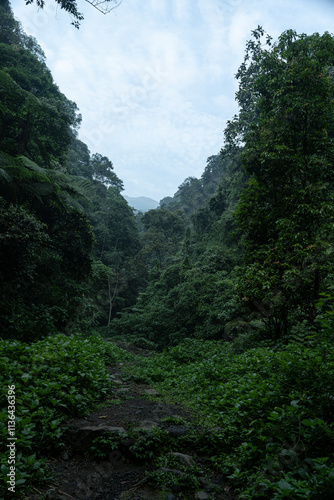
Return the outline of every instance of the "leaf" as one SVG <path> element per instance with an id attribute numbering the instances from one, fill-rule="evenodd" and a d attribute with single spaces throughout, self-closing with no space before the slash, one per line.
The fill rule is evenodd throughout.
<path id="1" fill-rule="evenodd" d="M 38 172 L 44 174 L 46 173 L 46 169 L 43 168 L 39 166 L 34 162 L 25 156 L 24 155 L 20 155 L 16 158 L 18 158 L 24 166 L 30 169 Z"/>
<path id="2" fill-rule="evenodd" d="M 0 168 L 0 181 L 3 180 L 7 181 L 8 183 L 12 183 L 12 179 L 11 178 L 4 169 Z"/>
<path id="3" fill-rule="evenodd" d="M 280 480 L 277 484 L 278 487 L 283 490 L 290 490 L 294 488 L 288 483 L 288 482 L 284 480 Z"/>
<path id="4" fill-rule="evenodd" d="M 26 481 L 26 479 L 20 479 L 16 481 L 15 482 L 16 486 L 19 485 L 24 484 Z"/>

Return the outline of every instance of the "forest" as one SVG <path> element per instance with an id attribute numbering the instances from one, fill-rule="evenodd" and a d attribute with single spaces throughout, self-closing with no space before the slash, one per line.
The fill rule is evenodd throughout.
<path id="1" fill-rule="evenodd" d="M 124 368 L 129 378 L 148 383 L 166 397 L 196 411 L 203 427 L 218 429 L 215 438 L 199 444 L 210 457 L 208 470 L 222 474 L 238 499 L 334 499 L 334 259 L 334 37 L 330 33 L 306 35 L 288 29 L 274 41 L 260 26 L 253 31 L 236 76 L 238 113 L 227 122 L 220 152 L 212 152 L 200 178 L 187 177 L 172 197 L 163 197 L 158 208 L 142 213 L 131 208 L 122 195 L 123 183 L 114 170 L 112 160 L 91 150 L 77 137 L 82 118 L 76 104 L 68 99 L 56 85 L 37 40 L 24 33 L 7 0 L 0 0 L 0 366 L 1 394 L 0 421 L 1 456 L 0 497 L 9 499 L 11 466 L 8 448 L 8 430 L 16 428 L 15 486 L 23 496 L 48 481 L 47 457 L 63 449 L 63 423 L 73 417 L 87 414 L 104 401 L 111 388 L 106 364 L 126 361 L 132 357 L 113 342 L 122 342 L 153 353 Z M 176 498 L 186 498 L 201 473 L 187 469 L 191 480 Z M 170 487 L 170 476 L 154 478 L 163 487 Z M 149 461 L 162 461 L 156 448 Z"/>

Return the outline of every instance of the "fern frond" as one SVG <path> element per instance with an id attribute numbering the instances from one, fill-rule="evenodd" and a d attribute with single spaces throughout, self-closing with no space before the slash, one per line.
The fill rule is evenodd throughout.
<path id="1" fill-rule="evenodd" d="M 13 181 L 9 174 L 2 168 L 0 168 L 0 182 L 2 181 L 6 181 L 8 184 L 12 184 L 13 182 Z"/>
<path id="2" fill-rule="evenodd" d="M 42 174 L 47 175 L 48 170 L 44 168 L 41 167 L 31 160 L 25 156 L 23 155 L 19 155 L 17 158 L 21 163 L 23 165 L 29 169 Z"/>

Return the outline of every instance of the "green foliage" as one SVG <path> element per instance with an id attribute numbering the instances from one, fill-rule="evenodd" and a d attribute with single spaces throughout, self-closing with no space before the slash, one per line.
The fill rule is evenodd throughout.
<path id="1" fill-rule="evenodd" d="M 206 167 L 200 179 L 193 177 L 187 178 L 178 188 L 178 190 L 173 197 L 167 197 L 161 200 L 160 203 L 161 208 L 168 208 L 169 211 L 183 210 L 187 218 L 189 218 L 204 207 L 207 201 L 215 194 L 217 186 L 226 168 L 226 164 L 222 155 L 213 155 L 208 158 Z"/>
<path id="2" fill-rule="evenodd" d="M 7 338 L 19 338 L 27 341 L 56 331 L 79 320 L 83 307 L 82 295 L 85 290 L 85 283 L 90 271 L 90 251 L 92 244 L 92 235 L 86 217 L 74 208 L 58 206 L 51 200 L 36 217 L 24 208 L 9 206 L 1 199 L 0 206 L 0 231 L 2 236 L 0 247 L 0 259 L 4 264 L 1 268 L 0 279 L 2 334 Z"/>
<path id="3" fill-rule="evenodd" d="M 145 462 L 150 461 L 158 454 L 163 453 L 165 444 L 168 439 L 168 434 L 162 429 L 158 427 L 149 430 L 143 430 L 130 434 L 130 438 L 135 438 L 134 444 L 130 446 L 130 451 L 134 457 L 141 460 Z"/>
<path id="4" fill-rule="evenodd" d="M 234 259 L 233 253 L 217 246 L 207 250 L 190 269 L 184 263 L 174 263 L 161 272 L 159 279 L 149 285 L 145 291 L 139 295 L 136 306 L 122 313 L 120 317 L 113 320 L 109 329 L 110 335 L 145 337 L 159 346 L 174 345 L 182 341 L 185 337 L 208 338 L 224 338 L 227 324 L 240 314 L 242 309 L 235 298 L 234 281 L 228 276 L 227 271 Z"/>
<path id="5" fill-rule="evenodd" d="M 91 156 L 90 162 L 93 178 L 98 181 L 106 185 L 117 187 L 118 190 L 124 190 L 122 182 L 113 171 L 113 167 L 112 163 L 108 158 L 103 156 L 97 153 Z"/>
<path id="6" fill-rule="evenodd" d="M 157 270 L 162 269 L 172 261 L 174 255 L 178 252 L 179 246 L 184 236 L 185 230 L 185 219 L 183 211 L 179 210 L 172 212 L 165 208 L 161 208 L 153 210 L 149 210 L 142 216 L 141 221 L 144 227 L 144 231 L 142 236 L 143 246 L 141 253 L 150 266 L 155 265 Z"/>
<path id="7" fill-rule="evenodd" d="M 121 448 L 122 442 L 128 434 L 120 433 L 105 433 L 93 440 L 92 444 L 89 448 L 88 455 L 101 460 L 107 459 L 111 451 L 118 450 Z"/>
<path id="8" fill-rule="evenodd" d="M 72 128 L 76 128 L 80 121 L 75 103 L 69 101 L 52 81 L 52 77 L 44 62 L 40 60 L 28 50 L 23 48 L 17 48 L 11 45 L 1 44 L 0 71 L 0 93 L 1 97 L 0 116 L 1 133 L 0 138 L 0 149 L 5 152 L 14 156 L 22 154 L 50 168 L 54 161 L 63 161 L 68 147 L 72 141 L 73 133 Z"/>
<path id="9" fill-rule="evenodd" d="M 157 470 L 153 472 L 147 473 L 147 483 L 156 486 L 156 485 L 163 486 L 168 488 L 172 487 L 178 491 L 182 492 L 187 493 L 193 492 L 199 489 L 201 483 L 200 482 L 199 477 L 191 473 L 185 473 L 181 474 L 178 470 L 181 467 L 178 465 L 176 470 L 171 469 L 166 471 L 164 468 Z"/>
<path id="10" fill-rule="evenodd" d="M 141 347 L 165 350 L 131 368 L 133 378 L 155 384 L 170 398 L 177 399 L 195 409 L 206 429 L 172 440 L 162 429 L 117 436 L 103 435 L 92 445 L 91 454 L 103 459 L 114 449 L 126 450 L 136 459 L 155 463 L 158 468 L 148 481 L 188 492 L 198 489 L 201 470 L 178 464 L 178 474 L 170 470 L 177 465 L 168 451 L 184 448 L 210 456 L 211 466 L 230 478 L 240 499 L 271 498 L 331 498 L 334 494 L 334 404 L 333 299 L 331 292 L 333 273 L 333 245 L 334 117 L 333 84 L 334 42 L 331 34 L 298 35 L 292 30 L 284 32 L 275 44 L 260 26 L 247 44 L 245 59 L 237 73 L 239 114 L 227 124 L 224 147 L 219 155 L 211 156 L 201 178 L 187 177 L 173 197 L 162 200 L 160 208 L 136 217 L 120 193 L 123 187 L 109 159 L 97 153 L 91 155 L 86 145 L 77 139 L 75 130 L 81 119 L 74 104 L 61 94 L 55 85 L 37 42 L 23 34 L 4 3 L 0 8 L 0 260 L 0 308 L 3 336 L 12 340 L 0 342 L 2 391 L 11 383 L 16 386 L 21 412 L 17 419 L 19 485 L 41 480 L 47 475 L 41 449 L 48 453 L 62 443 L 61 422 L 68 416 L 84 414 L 107 394 L 111 383 L 103 362 L 128 358 L 113 346 L 97 337 L 79 338 L 56 335 L 60 331 L 89 331 L 92 327 Z M 60 2 L 77 22 L 81 19 L 74 2 Z M 6 408 L 1 409 L 0 434 L 6 440 Z M 55 334 L 29 346 L 13 339 L 31 341 Z M 2 465 L 3 479 L 9 470 Z"/>
<path id="11" fill-rule="evenodd" d="M 7 338 L 17 338 L 28 341 L 59 331 L 74 331 L 78 325 L 87 332 L 92 326 L 108 324 L 115 313 L 123 307 L 133 304 L 136 296 L 140 271 L 136 273 L 134 257 L 138 250 L 137 226 L 132 211 L 120 194 L 122 182 L 113 171 L 112 161 L 98 153 L 91 155 L 86 146 L 75 138 L 75 131 L 81 120 L 75 105 L 59 92 L 45 63 L 43 53 L 36 42 L 23 34 L 15 21 L 6 16 L 5 25 L 18 28 L 12 34 L 16 44 L 10 37 L 1 45 L 0 66 L 0 91 L 3 95 L 0 106 L 0 194 L 7 203 L 1 201 L 0 256 L 5 265 L 1 267 L 0 281 L 2 330 Z M 91 268 L 92 256 L 97 262 L 93 274 Z M 36 229 L 31 227 L 33 219 Z"/>
<path id="12" fill-rule="evenodd" d="M 140 280 L 143 274 L 143 268 L 140 261 L 137 257 L 140 248 L 138 230 L 132 210 L 120 193 L 118 188 L 110 185 L 108 189 L 104 189 L 92 198 L 92 206 L 87 209 L 96 239 L 93 251 L 94 260 L 93 265 L 93 271 L 90 284 L 90 298 L 94 307 L 93 311 L 95 323 L 100 326 L 108 326 L 111 320 L 121 309 L 132 305 L 135 301 Z"/>
<path id="13" fill-rule="evenodd" d="M 269 36 L 266 40 L 267 47 L 263 47 L 264 30 L 259 28 L 253 32 L 253 38 L 247 45 L 245 60 L 241 66 L 237 76 L 240 82 L 237 98 L 241 108 L 239 117 L 238 130 L 245 144 L 241 159 L 244 167 L 250 178 L 247 189 L 242 192 L 236 211 L 236 220 L 246 237 L 245 265 L 240 268 L 239 290 L 251 307 L 259 305 L 258 310 L 266 324 L 268 333 L 277 337 L 287 334 L 297 309 L 300 319 L 313 323 L 316 315 L 314 304 L 326 278 L 333 266 L 331 255 L 333 210 L 334 152 L 332 141 L 334 117 L 333 82 L 328 70 L 333 64 L 334 41 L 330 34 L 299 35 L 291 30 L 284 32 L 274 44 Z"/>
<path id="14" fill-rule="evenodd" d="M 319 498 L 323 495 L 330 495 L 333 487 L 334 450 L 333 399 L 330 395 L 334 380 L 334 351 L 331 344 L 323 343 L 306 348 L 296 344 L 274 349 L 272 345 L 245 350 L 242 354 L 234 354 L 233 346 L 222 342 L 197 341 L 189 340 L 155 357 L 142 360 L 141 365 L 131 368 L 133 376 L 157 385 L 160 391 L 194 408 L 201 416 L 203 424 L 218 426 L 216 439 L 206 435 L 204 439 L 194 438 L 195 446 L 209 448 L 212 457 L 211 462 L 232 479 L 242 498 Z"/>
<path id="15" fill-rule="evenodd" d="M 330 285 L 329 289 L 331 293 L 320 293 L 320 297 L 316 304 L 318 312 L 317 320 L 321 327 L 321 334 L 326 340 L 331 341 L 333 337 L 334 331 L 334 298 L 332 294 L 333 287 Z"/>
<path id="16" fill-rule="evenodd" d="M 209 158 L 201 183 L 203 190 L 203 200 L 192 210 L 188 210 L 185 193 L 189 191 L 189 199 L 195 199 L 194 186 L 199 186 L 194 179 L 188 180 L 180 188 L 174 199 L 169 203 L 162 201 L 160 209 L 150 211 L 140 218 L 142 248 L 139 255 L 144 257 L 148 266 L 148 285 L 143 283 L 135 306 L 122 311 L 120 315 L 112 321 L 108 330 L 110 335 L 133 339 L 146 337 L 160 347 L 178 343 L 187 337 L 206 338 L 220 338 L 234 336 L 235 332 L 231 326 L 246 310 L 243 303 L 239 301 L 235 288 L 236 284 L 230 274 L 235 264 L 241 262 L 242 247 L 237 236 L 233 238 L 232 233 L 235 228 L 232 215 L 242 187 L 245 181 L 238 156 L 230 156 L 225 152 L 223 154 Z M 246 318 L 244 325 L 247 331 L 251 328 Z M 209 197 L 216 190 L 214 196 Z"/>
<path id="17" fill-rule="evenodd" d="M 54 450 L 63 447 L 62 435 L 64 431 L 61 425 L 66 417 L 84 415 L 95 407 L 99 401 L 103 400 L 109 392 L 112 384 L 105 362 L 114 363 L 132 358 L 132 357 L 112 344 L 104 341 L 97 335 L 84 339 L 80 337 L 68 336 L 58 334 L 30 345 L 15 341 L 0 341 L 0 362 L 1 400 L 3 404 L 0 411 L 0 431 L 1 449 L 5 451 L 8 435 L 7 425 L 8 417 L 6 404 L 8 386 L 15 385 L 16 408 L 15 431 L 17 455 L 16 467 L 20 474 L 16 479 L 24 481 L 27 485 L 47 479 L 44 457 Z M 0 492 L 5 484 L 8 467 L 4 464 L 1 469 L 2 474 Z M 2 463 L 7 465 L 7 455 L 2 451 Z"/>
<path id="18" fill-rule="evenodd" d="M 163 454 L 169 441 L 168 433 L 167 433 L 162 429 L 158 427 L 149 430 L 133 430 L 126 433 L 122 432 L 117 434 L 105 433 L 94 440 L 89 449 L 89 455 L 99 459 L 106 459 L 109 455 L 111 451 L 116 450 L 123 454 L 130 454 L 132 459 L 137 459 L 145 463 L 151 462 L 157 455 Z"/>

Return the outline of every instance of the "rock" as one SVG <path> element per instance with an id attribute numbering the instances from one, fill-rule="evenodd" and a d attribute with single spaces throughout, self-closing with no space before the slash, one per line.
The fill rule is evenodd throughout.
<path id="1" fill-rule="evenodd" d="M 71 491 L 71 495 L 75 494 L 77 499 L 80 500 L 88 500 L 91 495 L 91 493 L 90 489 L 80 477 L 76 479 L 75 478 L 73 486 L 70 491 Z"/>
<path id="2" fill-rule="evenodd" d="M 115 384 L 120 385 L 124 384 L 122 383 L 124 382 L 118 379 L 112 378 L 112 382 Z"/>
<path id="3" fill-rule="evenodd" d="M 189 455 L 176 452 L 171 452 L 170 455 L 174 457 L 177 461 L 179 463 L 186 466 L 191 467 L 195 466 L 195 462 L 193 458 Z"/>
<path id="4" fill-rule="evenodd" d="M 203 488 L 205 488 L 205 490 L 213 492 L 219 489 L 219 485 L 209 481 L 206 477 L 200 477 L 200 482 Z"/>
<path id="5" fill-rule="evenodd" d="M 187 476 L 187 473 L 182 471 L 177 470 L 164 467 L 161 467 L 157 470 L 164 472 L 170 473 L 174 473 L 175 475 L 182 476 Z"/>
<path id="6" fill-rule="evenodd" d="M 153 421 L 146 420 L 141 422 L 133 429 L 137 431 L 144 430 L 151 430 L 154 428 L 158 427 L 159 425 L 158 423 Z"/>
<path id="7" fill-rule="evenodd" d="M 190 427 L 188 426 L 183 426 L 173 425 L 168 427 L 167 426 L 166 430 L 170 435 L 172 437 L 178 437 L 187 435 L 190 431 Z"/>
<path id="8" fill-rule="evenodd" d="M 113 450 L 109 455 L 109 462 L 114 465 L 122 465 L 124 461 L 124 458 L 120 451 L 116 450 Z"/>
<path id="9" fill-rule="evenodd" d="M 65 451 L 64 451 L 61 456 L 61 459 L 65 461 L 68 461 L 69 460 L 69 456 L 67 452 Z"/>
<path id="10" fill-rule="evenodd" d="M 195 494 L 195 499 L 198 500 L 206 500 L 210 497 L 209 496 L 206 492 L 202 491 L 200 491 Z"/>
<path id="11" fill-rule="evenodd" d="M 79 451 L 86 451 L 91 446 L 92 441 L 104 433 L 116 434 L 125 433 L 125 429 L 122 427 L 115 427 L 102 424 L 98 426 L 87 426 L 79 427 L 81 426 L 72 425 L 68 426 L 68 430 L 66 436 L 66 441 L 71 445 L 74 450 Z"/>
<path id="12" fill-rule="evenodd" d="M 96 471 L 94 471 L 87 475 L 86 482 L 87 486 L 91 489 L 94 490 L 98 489 L 101 486 L 102 482 L 102 478 L 100 473 Z"/>
<path id="13" fill-rule="evenodd" d="M 208 479 L 205 477 L 200 477 L 199 479 L 201 483 L 201 484 L 206 491 L 214 491 L 216 492 L 220 490 L 220 488 L 219 484 L 215 483 L 213 483 Z"/>
<path id="14" fill-rule="evenodd" d="M 155 396 L 160 396 L 160 395 L 159 391 L 158 391 L 154 389 L 145 389 L 144 392 L 145 394 Z"/>
<path id="15" fill-rule="evenodd" d="M 169 494 L 165 499 L 166 500 L 176 500 L 176 498 L 173 494 Z"/>
<path id="16" fill-rule="evenodd" d="M 223 428 L 221 427 L 216 427 L 209 429 L 209 431 L 207 432 L 212 433 L 219 433 L 223 432 Z"/>
<path id="17" fill-rule="evenodd" d="M 118 433 L 125 432 L 125 429 L 122 427 L 118 427 L 106 425 L 101 424 L 103 425 L 93 426 L 85 426 L 80 428 L 79 430 L 85 432 L 95 432 L 99 433 L 99 434 L 103 432 Z"/>

